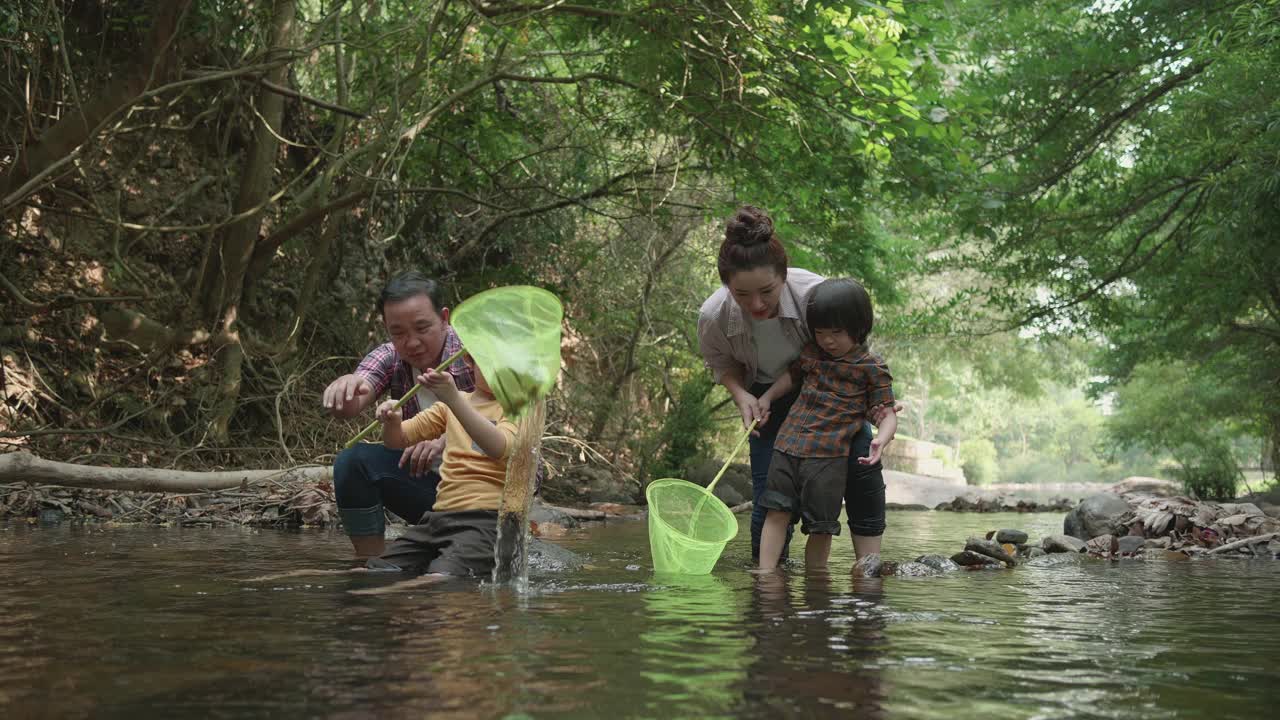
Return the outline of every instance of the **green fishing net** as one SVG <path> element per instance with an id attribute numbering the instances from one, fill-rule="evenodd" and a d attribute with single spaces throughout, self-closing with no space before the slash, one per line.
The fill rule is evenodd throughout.
<path id="1" fill-rule="evenodd" d="M 554 385 L 560 368 L 560 349 L 563 309 L 557 297 L 549 291 L 531 286 L 506 286 L 485 291 L 469 298 L 457 307 L 451 318 L 451 322 L 465 349 L 471 355 L 509 419 L 519 418 L 533 401 L 546 395 Z"/>

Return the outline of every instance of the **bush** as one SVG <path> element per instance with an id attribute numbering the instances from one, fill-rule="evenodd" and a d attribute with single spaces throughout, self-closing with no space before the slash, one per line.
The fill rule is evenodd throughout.
<path id="1" fill-rule="evenodd" d="M 961 460 L 961 468 L 969 485 L 983 485 L 995 482 L 999 474 L 999 469 L 996 461 L 997 453 L 995 446 L 988 438 L 971 438 L 963 441 L 959 447 L 959 453 Z"/>
<path id="2" fill-rule="evenodd" d="M 1186 491 L 1203 500 L 1228 500 L 1235 497 L 1237 485 L 1243 474 L 1236 459 L 1229 448 L 1222 444 L 1215 443 L 1203 448 L 1200 453 L 1189 458 L 1179 458 L 1180 467 L 1172 471 L 1180 479 Z"/>
<path id="3" fill-rule="evenodd" d="M 659 434 L 659 448 L 658 457 L 648 473 L 651 480 L 664 477 L 682 477 L 686 465 L 703 452 L 713 426 L 711 419 L 711 407 L 708 400 L 714 384 L 708 373 L 699 372 L 681 383 L 678 389 L 676 401 L 665 419 Z"/>

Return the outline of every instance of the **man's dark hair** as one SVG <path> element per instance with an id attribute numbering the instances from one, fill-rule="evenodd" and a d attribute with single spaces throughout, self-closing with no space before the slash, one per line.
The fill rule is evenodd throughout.
<path id="1" fill-rule="evenodd" d="M 417 271 L 406 271 L 395 275 L 389 279 L 381 292 L 378 302 L 378 311 L 384 315 L 385 303 L 405 300 L 418 295 L 425 295 L 431 302 L 437 314 L 442 310 L 443 289 L 439 283 Z"/>
<path id="2" fill-rule="evenodd" d="M 871 331 L 874 320 L 871 300 L 865 288 L 855 280 L 842 278 L 825 280 L 814 288 L 809 297 L 806 310 L 806 320 L 811 332 L 821 329 L 843 329 L 859 344 L 864 343 Z"/>

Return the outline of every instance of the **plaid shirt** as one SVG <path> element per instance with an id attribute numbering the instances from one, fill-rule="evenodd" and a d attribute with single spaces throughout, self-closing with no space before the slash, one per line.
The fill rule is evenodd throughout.
<path id="1" fill-rule="evenodd" d="M 387 393 L 398 400 L 415 385 L 414 369 L 398 355 L 392 343 L 388 342 L 373 349 L 359 364 L 354 373 L 364 377 L 373 386 L 375 399 Z M 474 392 L 474 381 L 471 371 L 460 357 L 447 370 L 453 376 L 458 389 L 465 392 Z M 438 361 L 442 361 L 461 349 L 462 345 L 452 326 L 446 326 L 446 333 L 441 355 Z M 402 406 L 403 418 L 409 419 L 422 410 L 416 394 Z"/>
<path id="2" fill-rule="evenodd" d="M 815 344 L 809 343 L 789 369 L 794 376 L 803 375 L 803 385 L 780 430 L 774 445 L 775 449 L 797 457 L 831 458 L 848 456 L 853 438 L 867 416 L 880 407 L 894 405 L 891 374 L 882 359 L 860 346 L 842 358 L 828 359 Z"/>

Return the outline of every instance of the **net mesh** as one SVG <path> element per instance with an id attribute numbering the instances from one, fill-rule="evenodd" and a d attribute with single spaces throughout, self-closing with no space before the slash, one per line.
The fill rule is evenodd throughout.
<path id="1" fill-rule="evenodd" d="M 533 401 L 546 395 L 554 385 L 560 368 L 560 349 L 563 308 L 555 295 L 543 289 L 530 286 L 507 286 L 481 292 L 459 305 L 450 321 L 467 351 L 471 355 L 507 416 L 513 420 L 522 417 Z"/>

